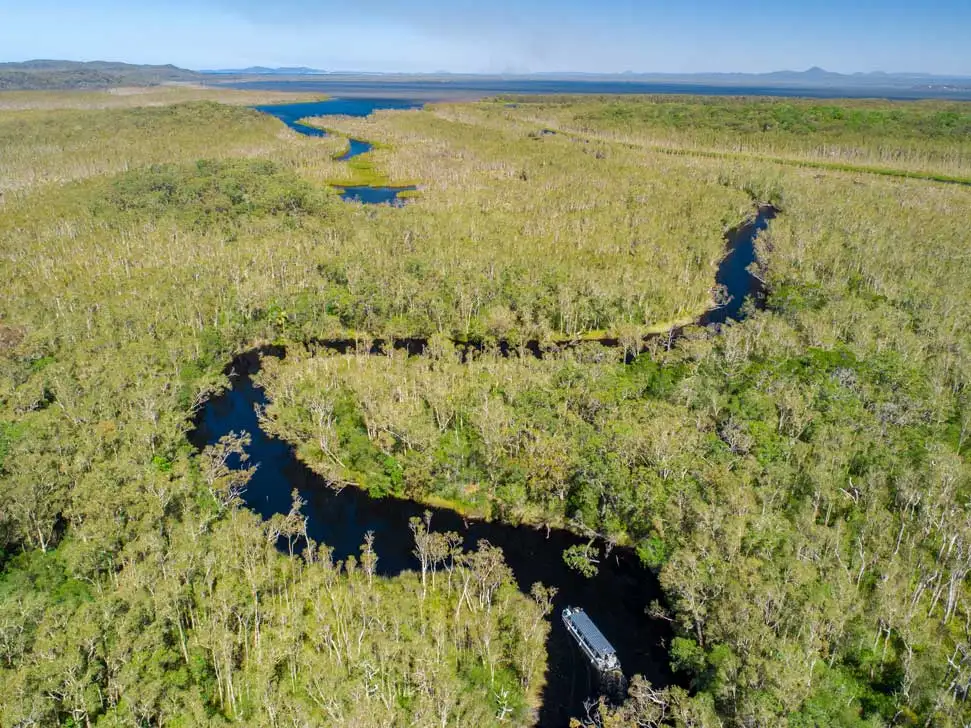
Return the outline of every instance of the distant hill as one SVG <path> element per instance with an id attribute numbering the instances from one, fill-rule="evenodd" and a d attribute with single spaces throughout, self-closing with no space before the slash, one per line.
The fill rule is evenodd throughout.
<path id="1" fill-rule="evenodd" d="M 199 73 L 169 65 L 138 65 L 104 61 L 82 62 L 55 60 L 33 60 L 19 63 L 0 63 L 0 90 L 27 90 L 105 88 L 130 85 L 156 85 L 168 82 L 184 82 L 199 81 L 203 78 Z"/>

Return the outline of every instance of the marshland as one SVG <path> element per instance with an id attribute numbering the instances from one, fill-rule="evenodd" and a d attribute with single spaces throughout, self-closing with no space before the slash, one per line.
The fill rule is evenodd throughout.
<path id="1" fill-rule="evenodd" d="M 557 635 L 563 599 L 585 599 L 627 659 L 628 698 L 590 708 L 604 726 L 965 725 L 971 678 L 968 489 L 971 484 L 971 184 L 971 105 L 955 102 L 671 97 L 506 97 L 294 119 L 327 134 L 307 136 L 254 107 L 321 100 L 292 93 L 155 86 L 151 91 L 0 92 L 0 652 L 0 725 L 563 725 L 597 689 Z M 753 229 L 747 290 L 725 285 L 726 237 L 768 205 L 778 214 Z M 400 206 L 343 200 L 341 188 L 414 187 Z M 352 139 L 370 146 L 347 161 Z"/>

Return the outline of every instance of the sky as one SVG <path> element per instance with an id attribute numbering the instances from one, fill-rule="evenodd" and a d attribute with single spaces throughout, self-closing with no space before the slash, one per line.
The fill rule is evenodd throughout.
<path id="1" fill-rule="evenodd" d="M 306 66 L 328 70 L 431 72 L 440 70 L 479 73 L 567 71 L 610 72 L 759 72 L 820 66 L 837 72 L 908 71 L 971 76 L 971 0 L 733 0 L 437 0 L 365 0 L 341 3 L 325 0 L 0 0 L 0 62 L 40 58 L 168 63 L 198 70 L 252 66 Z"/>

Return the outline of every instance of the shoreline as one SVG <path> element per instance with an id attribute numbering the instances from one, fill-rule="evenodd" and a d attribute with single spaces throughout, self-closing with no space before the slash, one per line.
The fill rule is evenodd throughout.
<path id="1" fill-rule="evenodd" d="M 411 337 L 384 339 L 355 338 L 351 339 L 311 339 L 303 341 L 264 343 L 256 342 L 234 356 L 224 369 L 224 375 L 231 377 L 243 374 L 250 378 L 262 368 L 262 359 L 267 356 L 283 360 L 287 357 L 289 347 L 296 346 L 325 348 L 343 356 L 358 351 L 361 344 L 368 344 L 367 356 L 387 356 L 390 351 L 406 351 L 409 356 L 421 356 L 428 345 L 431 337 Z M 542 359 L 546 345 L 567 349 L 588 343 L 596 343 L 606 348 L 625 349 L 623 364 L 630 364 L 636 356 L 646 353 L 649 342 L 668 336 L 668 347 L 694 324 L 702 326 L 720 326 L 724 322 L 712 319 L 723 307 L 711 307 L 685 324 L 678 324 L 656 332 L 643 334 L 637 352 L 628 352 L 618 337 L 558 339 L 548 343 L 531 338 L 516 346 L 507 339 L 491 341 L 450 338 L 454 346 L 461 349 L 460 356 L 464 361 L 470 354 L 493 348 L 508 357 L 517 351 Z M 431 493 L 416 497 L 408 497 L 392 494 L 372 496 L 365 484 L 349 482 L 342 487 L 351 487 L 379 500 L 392 499 L 450 511 L 467 519 L 486 524 L 496 523 L 516 527 L 564 530 L 578 536 L 590 536 L 575 531 L 569 522 L 561 519 L 535 520 L 525 514 L 509 513 L 517 519 L 493 518 L 494 511 L 491 506 L 485 511 L 477 505 Z M 782 211 L 769 203 L 759 203 L 755 214 L 726 232 L 726 251 L 716 272 L 716 282 L 723 263 L 733 255 L 748 235 L 753 242 L 760 229 L 758 223 L 772 219 Z M 328 478 L 301 455 L 299 445 L 270 429 L 268 433 L 288 446 L 293 457 L 323 481 L 328 482 Z M 194 431 L 200 427 L 202 413 L 212 400 L 224 394 L 224 390 L 218 390 L 205 399 L 191 419 Z M 596 538 L 613 547 L 635 548 L 629 539 L 596 533 Z M 764 284 L 750 275 L 756 282 L 758 295 L 765 290 Z"/>

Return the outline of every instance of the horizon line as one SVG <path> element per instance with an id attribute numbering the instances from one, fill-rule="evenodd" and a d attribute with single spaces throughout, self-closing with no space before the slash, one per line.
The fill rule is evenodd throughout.
<path id="1" fill-rule="evenodd" d="M 443 69 L 417 71 L 393 70 L 324 69 L 306 65 L 294 65 L 276 66 L 255 63 L 242 67 L 223 67 L 193 68 L 175 63 L 143 63 L 96 58 L 89 60 L 78 60 L 62 58 L 34 58 L 0 61 L 0 66 L 26 64 L 42 62 L 87 64 L 104 63 L 115 63 L 136 66 L 148 66 L 169 67 L 201 74 L 240 73 L 252 68 L 261 68 L 271 71 L 302 70 L 305 75 L 329 75 L 348 74 L 371 75 L 433 76 L 438 75 L 506 77 L 510 76 L 522 77 L 560 75 L 614 76 L 762 76 L 778 74 L 793 74 L 806 75 L 814 72 L 851 78 L 863 76 L 876 77 L 925 77 L 937 79 L 971 79 L 971 75 L 929 71 L 833 71 L 817 65 L 801 70 L 783 68 L 766 71 L 659 71 L 626 69 L 619 71 L 598 71 L 575 69 L 544 70 L 458 71 Z"/>

